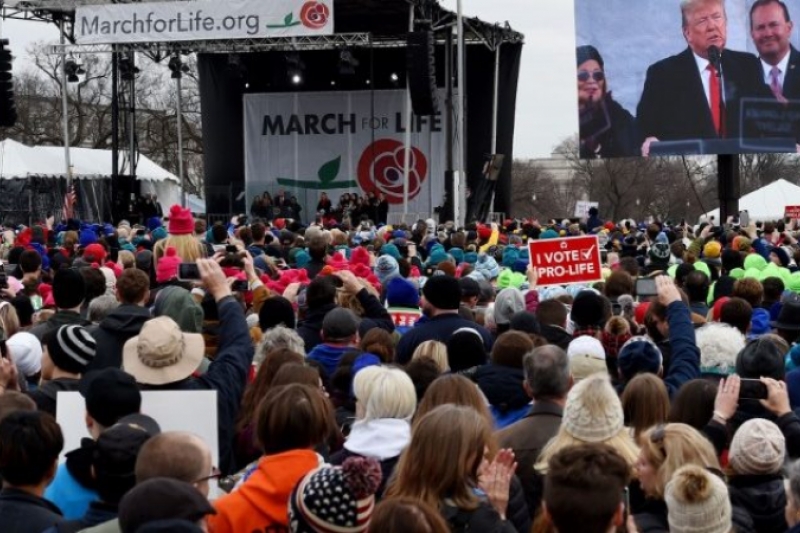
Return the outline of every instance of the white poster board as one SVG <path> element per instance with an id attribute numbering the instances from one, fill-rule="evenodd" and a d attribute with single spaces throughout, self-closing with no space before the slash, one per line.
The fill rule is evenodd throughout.
<path id="1" fill-rule="evenodd" d="M 599 203 L 590 201 L 577 201 L 575 207 L 574 213 L 574 217 L 581 218 L 588 218 L 588 212 L 592 207 L 599 208 Z"/>
<path id="2" fill-rule="evenodd" d="M 162 431 L 186 431 L 201 437 L 211 451 L 213 465 L 219 465 L 219 453 L 217 411 L 217 391 L 142 391 L 142 400 L 141 413 L 149 416 L 157 421 Z M 85 421 L 85 400 L 79 392 L 58 392 L 56 419 L 61 427 L 65 444 L 59 460 L 63 463 L 66 453 L 80 447 L 81 438 L 90 438 Z M 216 484 L 212 483 L 211 500 L 215 497 Z"/>

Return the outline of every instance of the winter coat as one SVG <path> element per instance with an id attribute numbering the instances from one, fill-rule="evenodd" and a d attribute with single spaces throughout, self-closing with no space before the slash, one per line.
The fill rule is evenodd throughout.
<path id="1" fill-rule="evenodd" d="M 260 531 L 280 531 L 288 526 L 288 499 L 297 483 L 309 472 L 319 466 L 320 462 L 316 453 L 310 450 L 291 450 L 286 452 L 262 457 L 259 462 L 257 468 L 243 484 L 234 492 L 217 500 L 214 505 L 218 514 L 207 517 L 209 529 L 215 533 L 226 533 Z"/>
<path id="2" fill-rule="evenodd" d="M 454 313 L 446 313 L 431 318 L 423 322 L 419 322 L 409 331 L 403 335 L 397 346 L 395 360 L 397 364 L 405 365 L 410 361 L 416 348 L 425 341 L 434 340 L 446 343 L 450 336 L 457 330 L 461 328 L 472 328 L 479 332 L 483 339 L 486 352 L 490 353 L 493 343 L 493 339 L 489 331 L 472 321 L 467 320 Z"/>
<path id="3" fill-rule="evenodd" d="M 353 456 L 368 457 L 379 461 L 383 477 L 379 488 L 376 494 L 382 495 L 401 453 L 407 446 L 410 441 L 411 435 L 410 425 L 408 421 L 397 419 L 376 419 L 374 420 L 359 420 L 353 424 L 348 438 L 344 444 L 344 448 L 331 456 L 330 461 L 332 465 L 341 465 L 349 457 Z"/>
<path id="4" fill-rule="evenodd" d="M 782 475 L 778 473 L 771 475 L 741 475 L 731 476 L 728 481 L 730 496 L 732 503 L 747 512 L 751 517 L 755 530 L 761 533 L 782 533 L 788 528 L 785 518 L 786 494 Z"/>
<path id="5" fill-rule="evenodd" d="M 546 324 L 540 324 L 541 334 L 548 342 L 550 344 L 556 345 L 564 350 L 567 350 L 569 345 L 573 338 L 566 330 L 560 327 Z"/>
<path id="6" fill-rule="evenodd" d="M 91 323 L 78 313 L 72 311 L 62 310 L 56 310 L 58 311 L 45 322 L 38 324 L 30 329 L 29 332 L 38 338 L 42 343 L 47 335 L 64 325 L 77 325 L 86 326 Z"/>
<path id="7" fill-rule="evenodd" d="M 324 369 L 328 377 L 332 376 L 338 366 L 340 360 L 346 352 L 357 350 L 357 348 L 352 346 L 335 346 L 327 344 L 319 344 L 307 353 L 307 360 L 319 363 Z"/>
<path id="8" fill-rule="evenodd" d="M 118 510 L 118 506 L 97 501 L 91 503 L 89 508 L 84 516 L 80 519 L 65 521 L 58 524 L 46 530 L 44 533 L 77 533 L 91 527 L 97 526 L 117 518 Z"/>
<path id="9" fill-rule="evenodd" d="M 95 370 L 109 367 L 116 368 L 122 368 L 122 350 L 126 341 L 138 335 L 144 323 L 151 318 L 149 309 L 137 305 L 123 304 L 113 310 L 97 325 L 89 327 L 89 332 L 96 341 L 96 357 L 89 363 L 88 370 Z"/>
<path id="10" fill-rule="evenodd" d="M 40 532 L 58 523 L 62 522 L 63 518 L 59 509 L 47 500 L 16 489 L 7 488 L 0 491 L 0 528 L 3 533 L 23 533 Z"/>
<path id="11" fill-rule="evenodd" d="M 190 377 L 181 381 L 159 386 L 140 385 L 143 390 L 217 390 L 217 407 L 220 461 L 219 467 L 223 474 L 229 474 L 235 471 L 235 464 L 232 447 L 235 431 L 235 425 L 253 356 L 253 350 L 246 321 L 241 306 L 233 296 L 228 296 L 217 302 L 220 321 L 219 346 L 216 359 L 211 363 L 206 373 L 199 377 Z"/>
<path id="12" fill-rule="evenodd" d="M 78 391 L 79 380 L 70 378 L 60 378 L 44 382 L 40 387 L 27 393 L 34 401 L 37 406 L 37 410 L 51 414 L 54 418 L 56 415 L 56 409 L 57 393 L 60 391 L 70 392 L 71 391 Z"/>
<path id="13" fill-rule="evenodd" d="M 525 416 L 529 409 L 530 399 L 523 388 L 524 376 L 522 369 L 514 368 L 494 364 L 490 364 L 479 367 L 472 377 L 488 400 L 495 423 L 495 429 L 501 429 L 510 425 Z"/>
<path id="14" fill-rule="evenodd" d="M 475 510 L 467 511 L 456 508 L 455 506 L 446 504 L 442 506 L 440 512 L 448 524 L 452 533 L 458 533 L 470 531 L 485 533 L 516 533 L 520 530 L 516 529 L 510 520 L 501 520 L 500 516 L 488 501 L 483 500 Z"/>
<path id="15" fill-rule="evenodd" d="M 73 520 L 82 518 L 89 508 L 90 503 L 98 499 L 94 479 L 92 475 L 93 445 L 94 441 L 85 437 L 81 442 L 81 447 L 66 453 L 66 461 L 58 466 L 55 477 L 45 491 L 44 496 L 47 500 L 55 504 L 63 513 L 65 520 Z"/>

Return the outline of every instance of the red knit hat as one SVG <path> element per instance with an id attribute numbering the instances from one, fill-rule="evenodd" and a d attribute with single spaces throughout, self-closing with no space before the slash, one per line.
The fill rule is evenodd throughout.
<path id="1" fill-rule="evenodd" d="M 176 248 L 170 246 L 166 248 L 165 255 L 157 260 L 156 276 L 156 280 L 160 283 L 169 281 L 178 276 L 178 268 L 182 260 L 177 254 Z"/>
<path id="2" fill-rule="evenodd" d="M 94 243 L 87 246 L 84 251 L 83 256 L 84 260 L 90 263 L 97 263 L 101 264 L 105 262 L 105 260 L 107 253 L 105 249 L 102 245 L 97 243 Z"/>
<path id="3" fill-rule="evenodd" d="M 168 233 L 172 235 L 183 235 L 188 234 L 190 235 L 194 233 L 194 219 L 190 210 L 182 208 L 182 207 L 176 204 L 170 208 L 168 227 Z"/>
<path id="4" fill-rule="evenodd" d="M 488 226 L 483 225 L 479 225 L 477 229 L 478 235 L 483 242 L 491 238 L 492 233 L 492 229 Z"/>
<path id="5" fill-rule="evenodd" d="M 370 258 L 369 253 L 366 248 L 359 246 L 352 250 L 350 260 L 350 266 L 363 265 L 369 268 L 370 262 Z"/>
<path id="6" fill-rule="evenodd" d="M 327 261 L 327 265 L 332 267 L 335 271 L 345 270 L 349 270 L 349 264 L 341 252 L 335 252 Z"/>

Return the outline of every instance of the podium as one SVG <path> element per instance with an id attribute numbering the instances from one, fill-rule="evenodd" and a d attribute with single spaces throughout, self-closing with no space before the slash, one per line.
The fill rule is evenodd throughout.
<path id="1" fill-rule="evenodd" d="M 653 142 L 650 147 L 650 156 L 699 155 L 768 153 L 797 153 L 795 138 L 757 138 L 711 139 L 693 139 Z"/>

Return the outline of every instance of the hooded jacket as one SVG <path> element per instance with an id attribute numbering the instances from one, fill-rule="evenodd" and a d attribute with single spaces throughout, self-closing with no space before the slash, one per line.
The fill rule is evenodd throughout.
<path id="1" fill-rule="evenodd" d="M 139 334 L 144 323 L 151 318 L 149 310 L 140 306 L 129 304 L 123 304 L 110 312 L 106 318 L 97 325 L 89 328 L 89 332 L 94 338 L 97 344 L 96 357 L 89 363 L 88 371 L 110 367 L 121 368 L 122 364 L 122 350 L 126 342 Z"/>
<path id="2" fill-rule="evenodd" d="M 310 361 L 315 361 L 322 365 L 328 377 L 332 376 L 336 369 L 342 356 L 347 352 L 357 350 L 357 347 L 347 346 L 334 346 L 327 344 L 319 344 L 308 353 L 307 358 Z"/>
<path id="3" fill-rule="evenodd" d="M 45 322 L 32 327 L 28 332 L 35 336 L 42 342 L 50 332 L 55 331 L 63 325 L 77 325 L 86 326 L 91 323 L 78 313 L 71 311 L 59 309 L 52 317 Z"/>
<path id="4" fill-rule="evenodd" d="M 566 330 L 560 327 L 547 324 L 540 324 L 541 331 L 541 335 L 547 340 L 549 344 L 553 344 L 567 351 L 569 344 L 574 339 Z"/>
<path id="5" fill-rule="evenodd" d="M 214 505 L 217 511 L 217 515 L 209 515 L 207 519 L 209 530 L 215 533 L 227 533 L 265 531 L 279 531 L 288 526 L 288 501 L 293 489 L 306 474 L 320 465 L 320 459 L 313 450 L 291 450 L 286 452 L 262 457 L 259 462 L 257 468 L 238 490 L 217 500 Z"/>
<path id="6" fill-rule="evenodd" d="M 495 429 L 501 429 L 515 422 L 525 416 L 529 410 L 531 401 L 523 388 L 524 376 L 522 369 L 514 368 L 493 364 L 489 364 L 478 368 L 473 377 L 490 404 L 490 409 L 495 421 Z"/>
<path id="7" fill-rule="evenodd" d="M 65 520 L 71 520 L 83 518 L 91 503 L 99 498 L 95 488 L 95 483 L 91 473 L 93 454 L 93 440 L 84 437 L 81 442 L 81 447 L 66 454 L 66 462 L 59 465 L 55 477 L 44 493 L 45 498 L 56 505 L 63 512 Z"/>
<path id="8" fill-rule="evenodd" d="M 57 506 L 44 499 L 16 489 L 7 488 L 0 491 L 0 527 L 4 533 L 21 533 L 40 532 L 64 520 Z"/>
<path id="9" fill-rule="evenodd" d="M 382 495 L 402 452 L 410 442 L 411 434 L 409 421 L 397 419 L 376 419 L 374 420 L 359 420 L 352 425 L 352 429 L 343 449 L 331 456 L 330 463 L 334 465 L 341 465 L 349 457 L 356 456 L 373 458 L 379 461 L 382 473 L 382 480 L 376 495 Z"/>

